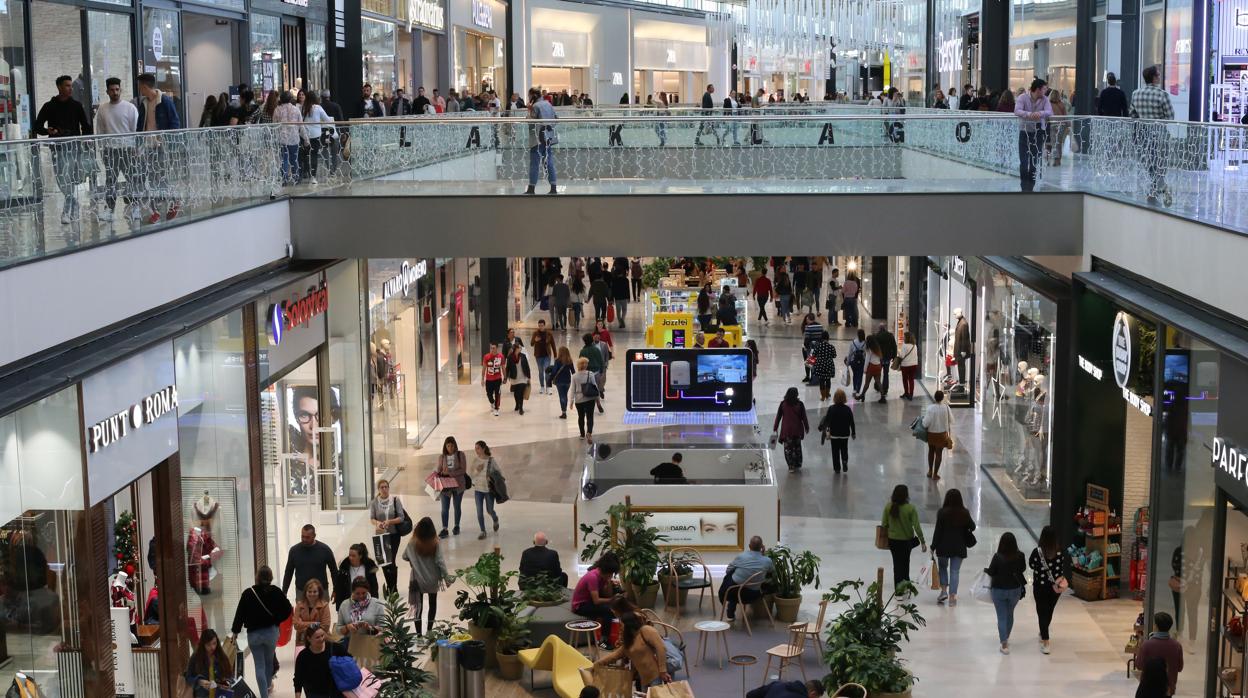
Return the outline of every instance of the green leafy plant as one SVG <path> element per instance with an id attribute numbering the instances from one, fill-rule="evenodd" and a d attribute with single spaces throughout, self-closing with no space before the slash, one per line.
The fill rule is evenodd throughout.
<path id="1" fill-rule="evenodd" d="M 667 276 L 669 270 L 675 261 L 675 257 L 658 257 L 643 266 L 643 284 L 645 288 L 653 289 L 658 287 L 660 279 Z"/>
<path id="2" fill-rule="evenodd" d="M 697 557 L 689 552 L 682 552 L 671 555 L 671 567 L 675 568 L 674 576 L 681 576 L 688 575 L 693 573 L 693 564 Z M 668 557 L 664 556 L 658 571 L 659 577 L 673 575 L 673 571 L 669 568 Z"/>
<path id="3" fill-rule="evenodd" d="M 918 589 L 910 582 L 902 582 L 886 600 L 883 596 L 880 584 L 876 581 L 867 586 L 861 579 L 840 581 L 823 598 L 833 604 L 850 603 L 849 607 L 830 621 L 826 634 L 824 660 L 831 672 L 823 681 L 830 690 L 847 683 L 858 683 L 865 687 L 869 695 L 880 693 L 904 693 L 917 679 L 906 670 L 903 660 L 898 655 L 903 641 L 909 641 L 911 633 L 926 624 L 916 604 L 900 601 L 901 597 L 915 598 Z"/>
<path id="4" fill-rule="evenodd" d="M 469 588 L 458 590 L 454 605 L 459 611 L 459 618 L 480 628 L 499 628 L 507 615 L 521 601 L 518 592 L 508 588 L 512 579 L 516 576 L 517 571 L 502 572 L 501 565 L 503 559 L 500 553 L 490 552 L 482 555 L 472 566 L 457 570 L 455 574 Z"/>
<path id="5" fill-rule="evenodd" d="M 521 592 L 523 599 L 530 603 L 562 603 L 566 597 L 566 590 L 546 573 L 541 573 L 525 579 L 525 587 Z"/>
<path id="6" fill-rule="evenodd" d="M 497 631 L 496 640 L 496 651 L 501 654 L 516 654 L 520 650 L 529 646 L 529 639 L 532 632 L 529 627 L 532 617 L 531 615 L 521 615 L 521 611 L 525 608 L 525 604 L 521 603 L 510 612 L 506 616 Z"/>
<path id="7" fill-rule="evenodd" d="M 622 580 L 637 587 L 646 587 L 655 583 L 655 573 L 663 558 L 659 545 L 668 539 L 658 528 L 649 525 L 650 513 L 632 511 L 624 504 L 615 504 L 608 509 L 607 516 L 593 525 L 581 524 L 582 541 L 587 543 L 580 556 L 581 560 L 587 562 L 596 559 L 608 551 L 614 552 L 620 560 Z"/>
<path id="8" fill-rule="evenodd" d="M 776 596 L 783 598 L 795 598 L 800 596 L 803 587 L 812 584 L 820 586 L 819 571 L 821 562 L 820 558 L 809 551 L 794 553 L 788 546 L 778 545 L 767 550 L 766 554 L 773 562 L 773 570 L 770 581 L 774 587 Z"/>
<path id="9" fill-rule="evenodd" d="M 451 620 L 439 620 L 434 623 L 430 632 L 422 636 L 418 636 L 417 643 L 417 649 L 422 652 L 427 651 L 434 662 L 437 658 L 437 642 L 441 640 L 448 640 L 457 637 L 467 637 L 468 633 L 465 627 Z"/>
<path id="10" fill-rule="evenodd" d="M 755 256 L 751 257 L 752 265 L 752 271 L 760 272 L 767 268 L 770 258 L 765 256 Z"/>
<path id="11" fill-rule="evenodd" d="M 398 593 L 392 592 L 384 601 L 385 610 L 380 623 L 380 661 L 372 671 L 372 685 L 378 686 L 378 698 L 431 698 L 434 694 L 425 688 L 434 676 L 415 665 L 418 649 L 418 637 L 407 621 L 407 605 Z"/>

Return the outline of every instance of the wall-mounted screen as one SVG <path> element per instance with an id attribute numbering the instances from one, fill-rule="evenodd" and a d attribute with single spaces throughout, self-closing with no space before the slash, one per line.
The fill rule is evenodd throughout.
<path id="1" fill-rule="evenodd" d="M 627 409 L 631 411 L 656 412 L 746 412 L 752 408 L 753 356 L 747 348 L 720 348 L 716 349 L 629 349 L 626 353 L 626 377 Z"/>

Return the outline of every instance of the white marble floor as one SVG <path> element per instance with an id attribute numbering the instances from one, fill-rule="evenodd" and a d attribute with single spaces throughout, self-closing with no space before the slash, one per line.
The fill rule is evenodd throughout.
<path id="1" fill-rule="evenodd" d="M 873 547 L 874 513 L 883 503 L 877 492 L 890 490 L 897 478 L 904 478 L 925 502 L 939 498 L 945 488 L 958 487 L 978 503 L 980 544 L 964 565 L 964 598 L 957 608 L 936 605 L 934 591 L 924 590 L 917 601 L 928 624 L 916 633 L 901 653 L 918 679 L 913 695 L 997 698 L 1001 696 L 1125 696 L 1134 693 L 1135 681 L 1126 677 L 1123 647 L 1140 604 L 1127 600 L 1087 603 L 1068 595 L 1059 602 L 1052 630 L 1052 655 L 1039 653 L 1035 610 L 1030 596 L 1018 606 L 1011 656 L 998 654 L 993 607 L 973 601 L 966 591 L 978 570 L 986 565 L 999 534 L 1012 530 L 1027 550 L 1033 545 L 1029 536 L 976 465 L 973 446 L 960 448 L 947 466 L 943 480 L 922 493 L 921 469 L 909 469 L 909 437 L 883 427 L 876 433 L 859 436 L 865 464 L 854 472 L 856 489 L 844 506 L 828 492 L 828 502 L 788 502 L 785 511 L 818 512 L 819 516 L 787 515 L 781 519 L 781 543 L 814 551 L 823 559 L 821 576 L 824 588 L 843 578 L 873 578 L 879 566 L 891 580 L 889 556 Z M 498 418 L 490 416 L 484 399 L 463 398 L 419 451 L 415 449 L 393 486 L 415 516 L 438 517 L 438 506 L 423 493 L 424 470 L 446 434 L 454 434 L 462 445 L 482 437 L 505 452 L 527 452 L 529 464 L 540 463 L 546 454 L 564 460 L 577 436 L 575 421 L 558 420 L 557 398 L 535 394 L 523 417 L 506 409 Z M 503 528 L 482 541 L 476 538 L 475 511 L 469 498 L 464 501 L 463 533 L 445 540 L 448 563 L 452 568 L 468 565 L 479 555 L 498 545 L 512 567 L 536 530 L 546 531 L 568 569 L 576 555 L 571 504 L 560 495 L 545 501 L 537 495 L 498 506 Z M 768 415 L 786 388 L 796 383 L 801 374 L 796 325 L 773 324 L 753 330 L 762 351 L 757 395 L 761 413 Z M 571 463 L 555 463 L 508 475 L 535 491 L 562 493 L 577 486 L 564 477 Z M 367 540 L 370 533 L 365 513 L 351 512 L 343 525 L 321 526 L 321 538 L 342 554 L 350 543 Z M 609 372 L 607 410 L 595 432 L 604 439 L 627 430 L 620 422 L 621 371 Z M 863 421 L 898 422 L 911 406 L 892 399 L 885 405 L 870 403 L 854 406 Z M 439 595 L 439 618 L 452 616 L 455 587 Z M 829 470 L 825 452 L 808 453 L 805 470 Z M 804 596 L 803 617 L 815 617 L 819 595 L 813 588 Z M 278 679 L 278 695 L 290 695 L 290 675 L 284 667 Z M 819 486 L 794 490 L 801 498 L 826 499 Z M 293 666 L 293 648 L 278 652 L 285 668 Z M 930 503 L 921 508 L 924 527 L 930 532 Z M 805 395 L 811 410 L 819 405 L 813 389 Z M 922 557 L 916 554 L 911 575 L 917 579 Z M 626 332 L 617 335 L 617 345 L 638 337 Z M 294 516 L 286 523 L 292 533 L 303 523 Z M 408 573 L 401 569 L 400 584 L 404 589 Z M 898 458 L 908 462 L 888 463 L 885 458 Z"/>

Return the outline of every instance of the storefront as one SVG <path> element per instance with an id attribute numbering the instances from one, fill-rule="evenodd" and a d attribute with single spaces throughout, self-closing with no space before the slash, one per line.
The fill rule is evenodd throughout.
<path id="1" fill-rule="evenodd" d="M 451 44 L 452 79 L 457 88 L 478 92 L 493 90 L 504 100 L 509 93 L 506 38 L 507 30 L 507 5 L 499 0 L 450 0 L 448 7 L 452 29 Z"/>
<path id="2" fill-rule="evenodd" d="M 532 65 L 530 80 L 533 85 L 555 93 L 565 91 L 569 94 L 588 93 L 595 102 L 614 103 L 604 95 L 594 94 L 594 84 L 590 61 L 590 34 L 534 25 L 531 52 Z"/>
<path id="3" fill-rule="evenodd" d="M 1033 78 L 1037 76 L 1048 81 L 1051 88 L 1060 91 L 1068 100 L 1075 88 L 1075 45 L 1077 4 L 1076 0 L 1024 0 L 1013 4 L 1010 37 L 1009 87 L 1015 91 L 1027 87 Z"/>
<path id="4" fill-rule="evenodd" d="M 443 97 L 449 93 L 448 79 L 444 71 L 447 49 L 445 0 L 362 0 L 363 80 L 388 99 L 399 88 L 405 89 L 410 99 L 415 97 L 417 88 L 425 86 L 427 97 L 433 99 L 433 90 L 438 89 Z"/>
<path id="5" fill-rule="evenodd" d="M 250 27 L 250 81 L 258 98 L 272 89 L 316 90 L 329 89 L 327 29 L 329 10 L 327 0 L 254 0 L 251 4 Z"/>
<path id="6" fill-rule="evenodd" d="M 1248 114 L 1248 0 L 1225 0 L 1212 3 L 1211 20 L 1214 26 L 1211 35 L 1214 39 L 1213 54 L 1213 66 L 1214 74 L 1210 76 L 1209 111 L 1211 119 L 1237 124 Z M 1240 142 L 1237 146 L 1242 150 L 1245 146 Z"/>
<path id="7" fill-rule="evenodd" d="M 643 104 L 646 96 L 663 92 L 677 95 L 679 99 L 668 99 L 670 103 L 681 102 L 688 103 L 699 102 L 708 83 L 713 84 L 709 76 L 709 52 L 706 25 L 643 18 L 641 12 L 634 13 L 632 51 L 634 94 L 642 96 Z M 727 93 L 727 86 L 720 85 L 716 98 L 717 105 Z"/>
<path id="8" fill-rule="evenodd" d="M 629 27 L 633 12 L 629 9 L 592 2 L 567 2 L 563 0 L 523 0 L 513 5 L 513 29 L 516 35 L 529 39 L 517 48 L 525 53 L 516 59 L 528 67 L 521 77 L 528 85 L 556 92 L 567 90 L 570 95 L 579 92 L 587 95 L 599 106 L 617 105 L 623 95 L 628 94 L 631 102 Z"/>
<path id="9" fill-rule="evenodd" d="M 940 389 L 945 393 L 947 403 L 954 407 L 968 407 L 976 405 L 978 385 L 976 373 L 976 345 L 977 291 L 976 280 L 967 274 L 967 259 L 962 257 L 928 257 L 923 289 L 926 313 L 920 340 L 922 353 L 922 376 L 927 389 L 931 394 Z"/>

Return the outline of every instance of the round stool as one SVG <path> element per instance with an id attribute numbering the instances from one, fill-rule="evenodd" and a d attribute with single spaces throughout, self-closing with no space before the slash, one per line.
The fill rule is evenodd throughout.
<path id="1" fill-rule="evenodd" d="M 730 664 L 740 666 L 742 671 L 742 695 L 746 696 L 746 667 L 756 664 L 758 660 L 755 655 L 745 654 L 731 656 L 728 660 Z"/>
<path id="2" fill-rule="evenodd" d="M 722 655 L 717 652 L 719 666 L 722 670 L 724 658 L 729 654 L 726 632 L 731 626 L 726 622 L 714 620 L 698 621 L 693 627 L 699 632 L 699 664 L 705 660 L 707 645 L 716 643 L 717 639 L 723 646 Z M 715 636 L 708 644 L 708 635 Z"/>
<path id="3" fill-rule="evenodd" d="M 594 633 L 602 628 L 599 622 L 591 620 L 579 620 L 565 623 L 565 629 L 569 631 L 569 644 L 576 649 L 579 640 L 583 638 L 584 644 L 589 650 L 592 657 L 596 659 L 598 655 L 598 647 L 594 637 Z"/>

